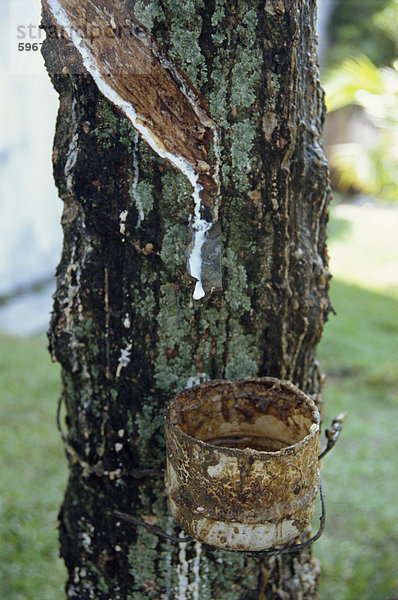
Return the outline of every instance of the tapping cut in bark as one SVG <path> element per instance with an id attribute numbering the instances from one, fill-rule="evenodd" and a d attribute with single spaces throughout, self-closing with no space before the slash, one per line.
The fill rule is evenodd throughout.
<path id="1" fill-rule="evenodd" d="M 220 191 L 219 166 L 219 130 L 204 101 L 186 76 L 156 42 L 142 24 L 128 12 L 124 3 L 119 0 L 86 0 L 83 4 L 77 0 L 43 0 L 63 34 L 68 36 L 81 57 L 84 68 L 90 73 L 102 94 L 116 106 L 129 120 L 152 149 L 185 175 L 193 188 L 194 212 L 189 224 L 193 242 L 187 258 L 188 271 L 197 281 L 193 297 L 198 300 L 208 293 L 221 288 L 221 265 L 217 259 L 221 249 L 216 249 L 210 286 L 208 276 L 202 282 L 202 252 L 214 223 L 217 219 Z M 202 201 L 207 210 L 207 217 L 202 216 Z"/>

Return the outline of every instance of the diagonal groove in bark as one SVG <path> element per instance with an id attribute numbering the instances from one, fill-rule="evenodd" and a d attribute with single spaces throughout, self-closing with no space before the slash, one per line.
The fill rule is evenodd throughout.
<path id="1" fill-rule="evenodd" d="M 82 3 L 75 0 L 44 0 L 54 19 L 70 38 L 82 56 L 84 66 L 94 78 L 102 93 L 130 118 L 146 141 L 157 153 L 166 158 L 179 169 L 191 169 L 200 176 L 201 182 L 206 182 L 207 197 L 217 189 L 217 182 L 213 181 L 214 167 L 209 160 L 210 143 L 214 141 L 215 122 L 211 118 L 203 100 L 184 74 L 166 54 L 144 28 L 126 9 L 124 3 L 119 0 L 103 0 L 99 3 L 89 0 Z M 96 36 L 90 30 L 99 32 Z"/>

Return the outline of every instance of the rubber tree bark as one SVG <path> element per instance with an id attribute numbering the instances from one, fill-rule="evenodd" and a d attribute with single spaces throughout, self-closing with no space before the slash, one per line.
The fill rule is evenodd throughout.
<path id="1" fill-rule="evenodd" d="M 68 38 L 58 36 L 48 10 L 43 10 L 43 24 L 48 34 L 42 51 L 60 102 L 53 153 L 54 176 L 63 202 L 64 247 L 59 267 L 49 339 L 53 359 L 62 365 L 62 398 L 65 402 L 70 476 L 60 516 L 61 553 L 70 575 L 66 587 L 69 598 L 105 600 L 161 598 L 168 599 L 316 599 L 319 567 L 310 550 L 262 560 L 188 544 L 178 546 L 114 518 L 113 509 L 130 513 L 171 533 L 179 532 L 168 512 L 162 472 L 165 462 L 163 411 L 171 397 L 186 386 L 209 379 L 268 375 L 293 381 L 320 404 L 322 376 L 314 353 L 329 311 L 327 254 L 325 242 L 329 194 L 328 171 L 320 141 L 324 108 L 316 61 L 315 4 L 314 0 L 188 0 L 154 0 L 150 2 L 127 2 L 128 10 L 140 20 L 200 92 L 221 129 L 222 197 L 219 214 L 222 231 L 223 290 L 193 301 L 194 280 L 187 274 L 185 253 L 192 204 L 191 187 L 186 178 L 144 143 L 126 118 L 101 94 L 89 73 L 73 74 L 73 64 L 80 60 Z M 143 468 L 153 470 L 140 480 L 122 473 Z M 88 464 L 111 475 L 93 474 Z"/>

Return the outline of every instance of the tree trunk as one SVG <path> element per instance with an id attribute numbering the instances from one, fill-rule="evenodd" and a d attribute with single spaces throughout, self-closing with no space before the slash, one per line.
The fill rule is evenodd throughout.
<path id="1" fill-rule="evenodd" d="M 222 198 L 218 213 L 222 231 L 223 290 L 193 301 L 194 280 L 187 274 L 184 254 L 188 239 L 188 221 L 193 209 L 191 186 L 186 178 L 142 141 L 128 120 L 101 94 L 89 73 L 72 74 L 78 55 L 69 40 L 56 35 L 50 13 L 44 8 L 43 22 L 48 34 L 43 50 L 49 73 L 60 98 L 53 157 L 55 179 L 63 202 L 64 251 L 57 272 L 57 287 L 49 336 L 52 358 L 62 364 L 62 395 L 65 405 L 71 474 L 60 514 L 61 554 L 69 571 L 68 598 L 104 600 L 157 598 L 183 600 L 316 599 L 319 566 L 309 550 L 263 560 L 189 544 L 176 545 L 113 517 L 113 509 L 131 514 L 176 535 L 178 531 L 168 511 L 163 479 L 165 461 L 163 411 L 174 394 L 195 382 L 220 378 L 232 380 L 255 375 L 289 379 L 321 403 L 321 375 L 314 353 L 329 311 L 327 255 L 325 240 L 329 194 L 327 167 L 320 142 L 324 107 L 316 60 L 315 7 L 314 0 L 210 0 L 127 2 L 127 7 L 144 25 L 200 92 L 221 129 Z M 135 469 L 152 469 L 141 479 L 125 474 Z"/>

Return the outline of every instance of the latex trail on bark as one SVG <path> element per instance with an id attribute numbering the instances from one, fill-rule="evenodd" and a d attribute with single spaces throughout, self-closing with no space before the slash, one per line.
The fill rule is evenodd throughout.
<path id="1" fill-rule="evenodd" d="M 85 68 L 93 78 L 101 93 L 125 115 L 152 149 L 186 176 L 193 188 L 194 210 L 190 222 L 191 241 L 186 251 L 188 271 L 197 281 L 193 297 L 198 299 L 215 290 L 221 289 L 221 243 L 220 226 L 217 222 L 220 190 L 218 151 L 219 135 L 217 125 L 210 116 L 207 106 L 185 75 L 149 34 L 147 30 L 130 14 L 121 0 L 43 0 L 60 30 L 65 33 L 79 53 Z M 211 149 L 215 158 L 210 158 Z M 205 206 L 206 218 L 202 214 Z"/>

